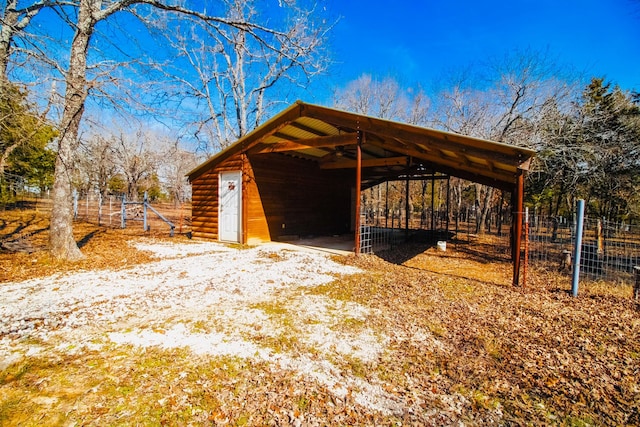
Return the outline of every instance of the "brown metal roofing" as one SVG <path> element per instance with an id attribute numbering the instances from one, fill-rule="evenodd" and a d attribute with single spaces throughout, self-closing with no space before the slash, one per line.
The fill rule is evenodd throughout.
<path id="1" fill-rule="evenodd" d="M 357 132 L 363 132 L 362 163 L 363 189 L 389 179 L 417 177 L 421 175 L 440 173 L 455 176 L 510 191 L 516 183 L 519 171 L 527 171 L 534 151 L 512 145 L 421 127 L 376 118 L 306 103 L 298 101 L 224 150 L 212 157 L 189 173 L 188 177 L 192 181 L 219 163 L 240 152 L 252 155 L 279 153 L 317 162 L 323 169 L 356 168 Z"/>

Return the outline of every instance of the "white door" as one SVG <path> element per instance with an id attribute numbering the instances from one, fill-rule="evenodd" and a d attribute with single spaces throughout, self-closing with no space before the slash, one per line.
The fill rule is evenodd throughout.
<path id="1" fill-rule="evenodd" d="M 241 243 L 241 173 L 241 171 L 235 172 L 226 172 L 220 173 L 219 177 L 219 240 L 224 241 L 236 242 Z"/>

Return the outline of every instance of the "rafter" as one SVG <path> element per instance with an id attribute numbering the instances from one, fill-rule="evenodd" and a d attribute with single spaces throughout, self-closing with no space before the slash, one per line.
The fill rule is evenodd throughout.
<path id="1" fill-rule="evenodd" d="M 373 167 L 377 167 L 402 166 L 407 165 L 408 157 L 405 156 L 401 157 L 379 158 L 362 160 L 362 168 Z M 341 160 L 334 162 L 325 162 L 320 165 L 320 169 L 333 169 L 356 168 L 356 161 L 352 160 Z"/>
<path id="2" fill-rule="evenodd" d="M 409 156 L 435 164 L 445 166 L 453 169 L 457 168 L 467 172 L 477 174 L 476 169 L 479 167 L 485 167 L 484 175 L 488 178 L 506 182 L 512 182 L 515 178 L 515 172 L 511 173 L 507 171 L 496 170 L 492 171 L 485 165 L 472 165 L 468 159 L 465 161 L 457 161 L 440 157 L 431 153 L 416 149 L 411 149 L 397 144 L 381 143 L 370 141 L 368 142 L 374 145 L 377 144 L 390 151 Z"/>
<path id="3" fill-rule="evenodd" d="M 311 148 L 328 148 L 347 145 L 352 145 L 356 143 L 356 133 L 350 133 L 348 134 L 336 135 L 313 138 L 306 139 L 290 140 L 272 143 L 265 143 L 257 147 L 253 154 L 259 154 L 300 150 Z"/>

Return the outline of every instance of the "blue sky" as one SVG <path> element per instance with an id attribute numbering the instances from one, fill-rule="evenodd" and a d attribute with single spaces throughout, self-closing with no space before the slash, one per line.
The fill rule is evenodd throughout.
<path id="1" fill-rule="evenodd" d="M 456 70 L 518 50 L 531 50 L 545 52 L 560 65 L 571 69 L 588 79 L 593 76 L 604 77 L 626 89 L 640 90 L 640 0 L 486 0 L 482 1 L 454 0 L 401 0 L 393 2 L 378 0 L 327 0 L 328 11 L 341 17 L 332 36 L 332 51 L 335 64 L 328 76 L 322 78 L 324 87 L 341 86 L 365 73 L 378 77 L 392 76 L 402 84 L 428 87 L 451 70 Z"/>
<path id="2" fill-rule="evenodd" d="M 465 70 L 474 73 L 484 67 L 472 67 L 520 51 L 547 52 L 550 59 L 572 71 L 585 83 L 592 77 L 604 77 L 624 89 L 640 91 L 640 0 L 404 0 L 315 0 L 330 22 L 340 17 L 330 36 L 328 51 L 333 62 L 328 74 L 315 77 L 309 89 L 305 91 L 296 86 L 275 89 L 271 95 L 284 105 L 297 99 L 331 106 L 333 92 L 366 73 L 378 79 L 393 77 L 405 88 L 420 86 L 429 97 L 437 96 L 437 90 L 446 89 L 447 75 Z M 149 54 L 154 60 L 171 58 L 173 54 L 162 43 L 151 39 L 142 25 L 128 14 L 118 14 L 109 21 L 98 26 L 93 42 L 92 54 L 101 59 L 107 58 L 115 61 L 144 59 Z M 51 48 L 54 55 L 64 58 L 68 56 L 68 44 L 72 38 L 72 31 L 52 11 L 45 11 L 34 20 L 35 32 L 65 41 L 61 46 Z M 149 100 L 177 110 L 190 106 L 189 101 L 181 99 L 180 104 L 165 102 L 162 91 L 156 86 L 144 89 L 153 94 Z M 267 12 L 260 18 L 272 23 L 278 19 L 278 0 L 256 0 Z M 130 69 L 113 71 L 115 76 L 132 76 L 133 83 L 148 76 L 149 70 L 141 72 L 133 65 Z M 20 71 L 23 76 L 42 83 L 45 96 L 47 100 L 51 84 L 38 75 L 39 69 Z M 202 7 L 219 4 L 219 0 L 189 0 Z M 110 108 L 98 99 L 99 115 L 104 117 L 103 108 Z M 308 3 L 314 0 L 299 0 Z"/>

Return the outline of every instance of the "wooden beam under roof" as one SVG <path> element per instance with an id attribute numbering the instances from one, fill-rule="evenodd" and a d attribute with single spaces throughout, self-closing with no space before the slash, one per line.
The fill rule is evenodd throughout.
<path id="1" fill-rule="evenodd" d="M 328 136 L 314 138 L 293 140 L 271 143 L 264 143 L 256 148 L 253 154 L 259 154 L 300 150 L 311 148 L 321 148 L 334 147 L 348 145 L 353 145 L 357 143 L 357 133 L 349 133 L 345 134 Z"/>
<path id="2" fill-rule="evenodd" d="M 407 163 L 408 157 L 405 156 L 401 157 L 379 158 L 362 160 L 362 167 L 365 168 L 369 167 L 392 166 L 406 165 Z M 356 167 L 356 160 L 340 160 L 340 161 L 320 163 L 320 169 L 339 169 L 352 168 Z"/>
<path id="3" fill-rule="evenodd" d="M 198 166 L 187 174 L 190 181 L 193 181 L 205 173 L 214 165 L 218 164 L 232 156 L 245 150 L 246 144 L 250 147 L 256 144 L 256 141 L 267 138 L 301 116 L 303 109 L 301 103 L 297 103 L 284 110 L 262 125 L 247 134 L 230 146 L 213 156 L 203 163 Z"/>
<path id="4" fill-rule="evenodd" d="M 440 164 L 431 163 L 434 169 L 451 176 L 456 177 L 492 187 L 509 192 L 513 192 L 515 184 L 511 181 L 500 180 L 493 178 L 491 178 L 472 172 L 465 171 L 451 167 L 444 166 Z"/>
<path id="5" fill-rule="evenodd" d="M 387 144 L 380 144 L 389 151 L 414 157 L 421 160 L 427 161 L 433 164 L 440 165 L 450 168 L 456 169 L 456 168 L 469 173 L 478 175 L 477 169 L 484 166 L 485 170 L 481 173 L 488 178 L 501 181 L 508 183 L 514 183 L 516 176 L 515 172 L 512 174 L 507 171 L 502 172 L 497 170 L 493 171 L 489 171 L 486 165 L 478 165 L 477 167 L 463 162 L 455 161 L 436 156 L 430 153 L 415 149 L 404 147 L 400 145 L 393 145 L 386 143 Z M 369 141 L 370 144 L 379 144 L 381 143 Z"/>

